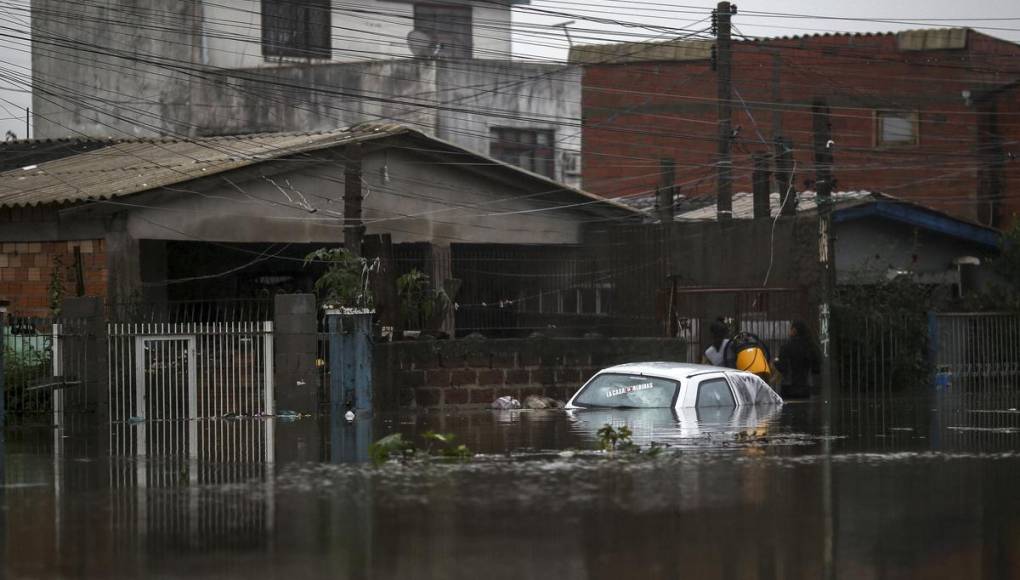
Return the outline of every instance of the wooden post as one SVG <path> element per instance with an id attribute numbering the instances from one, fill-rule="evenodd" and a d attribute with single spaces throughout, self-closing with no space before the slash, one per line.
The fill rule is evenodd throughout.
<path id="1" fill-rule="evenodd" d="M 752 180 L 753 204 L 753 215 L 754 219 L 767 219 L 771 218 L 770 196 L 769 186 L 770 180 L 767 158 L 763 155 L 757 154 L 753 156 L 753 163 L 754 167 Z"/>
<path id="2" fill-rule="evenodd" d="M 731 152 L 732 126 L 731 30 L 731 17 L 736 11 L 736 7 L 725 1 L 718 3 L 715 13 L 717 32 L 716 48 L 717 60 L 717 100 L 718 122 L 717 216 L 720 221 L 732 219 L 732 165 Z"/>
<path id="3" fill-rule="evenodd" d="M 822 396 L 825 401 L 831 400 L 833 393 L 833 366 L 831 362 L 833 353 L 830 328 L 832 298 L 835 290 L 836 276 L 833 253 L 834 247 L 832 232 L 832 198 L 833 178 L 831 170 L 833 161 L 831 145 L 831 125 L 829 121 L 828 108 L 823 101 L 815 101 L 812 107 L 814 136 L 814 152 L 816 176 L 816 198 L 818 218 L 820 283 L 819 316 L 819 338 L 822 354 Z"/>
<path id="4" fill-rule="evenodd" d="M 362 257 L 362 241 L 365 229 L 362 220 L 362 203 L 363 199 L 362 182 L 362 153 L 360 144 L 355 144 L 347 147 L 344 168 L 344 246 L 352 255 Z"/>

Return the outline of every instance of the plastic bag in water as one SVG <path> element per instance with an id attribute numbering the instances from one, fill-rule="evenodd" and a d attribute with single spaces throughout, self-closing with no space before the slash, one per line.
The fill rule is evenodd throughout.
<path id="1" fill-rule="evenodd" d="M 498 398 L 491 404 L 491 408 L 503 410 L 512 409 L 520 409 L 521 405 L 518 400 L 509 396 L 503 396 Z"/>

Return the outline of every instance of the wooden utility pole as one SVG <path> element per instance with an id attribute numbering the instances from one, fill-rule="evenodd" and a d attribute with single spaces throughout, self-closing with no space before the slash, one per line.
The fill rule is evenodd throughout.
<path id="1" fill-rule="evenodd" d="M 753 203 L 753 216 L 755 220 L 771 218 L 770 179 L 767 157 L 763 154 L 755 154 L 753 157 L 753 172 L 752 181 Z"/>
<path id="2" fill-rule="evenodd" d="M 354 144 L 347 147 L 344 165 L 345 184 L 344 195 L 344 248 L 356 257 L 362 257 L 362 244 L 365 228 L 362 221 L 362 202 L 363 198 L 362 183 L 362 153 L 360 144 Z"/>
<path id="3" fill-rule="evenodd" d="M 834 242 L 832 234 L 832 195 L 834 180 L 832 173 L 833 156 L 832 149 L 831 127 L 828 108 L 824 101 L 816 100 L 812 107 L 815 170 L 816 174 L 816 199 L 818 219 L 819 244 L 818 248 L 819 262 L 819 340 L 822 352 L 822 379 L 821 392 L 823 400 L 830 401 L 833 395 L 833 368 L 831 360 L 833 352 L 830 328 L 832 298 L 835 290 L 836 280 L 834 258 Z"/>
<path id="4" fill-rule="evenodd" d="M 732 130 L 731 23 L 731 16 L 736 13 L 736 7 L 725 1 L 719 2 L 713 15 L 716 31 L 716 63 L 718 88 L 717 97 L 718 121 L 717 216 L 720 221 L 732 219 L 732 167 L 731 150 Z"/>

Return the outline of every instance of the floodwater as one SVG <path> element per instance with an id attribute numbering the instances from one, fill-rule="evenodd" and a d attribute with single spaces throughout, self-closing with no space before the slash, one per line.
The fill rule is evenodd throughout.
<path id="1" fill-rule="evenodd" d="M 779 407 L 703 413 L 518 411 L 383 416 L 357 421 L 248 419 L 118 425 L 97 431 L 70 425 L 63 429 L 11 428 L 6 435 L 0 493 L 0 557 L 8 578 L 90 577 L 235 578 L 481 578 L 485 579 L 572 578 L 1020 578 L 1020 411 L 1020 393 L 979 398 L 951 395 L 919 399 L 792 403 Z M 414 461 L 376 466 L 365 461 L 367 442 L 396 431 L 417 442 L 426 430 L 452 433 L 478 455 L 469 461 Z M 636 444 L 667 443 L 660 455 L 597 452 L 597 430 L 605 424 L 630 426 Z"/>

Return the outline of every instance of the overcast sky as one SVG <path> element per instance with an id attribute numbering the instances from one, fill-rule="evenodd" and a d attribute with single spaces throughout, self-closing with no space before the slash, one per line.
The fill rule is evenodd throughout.
<path id="1" fill-rule="evenodd" d="M 1020 0 L 920 0 L 906 1 L 886 0 L 820 1 L 816 0 L 744 0 L 736 2 L 740 11 L 734 19 L 736 32 L 751 36 L 797 35 L 821 32 L 872 31 L 891 31 L 932 26 L 972 26 L 994 36 L 1020 42 Z M 514 55 L 519 58 L 565 59 L 567 47 L 566 37 L 550 26 L 570 20 L 575 43 L 649 39 L 665 40 L 676 36 L 679 31 L 643 28 L 637 25 L 695 30 L 706 26 L 707 22 L 695 23 L 709 15 L 716 3 L 696 0 L 633 0 L 621 1 L 599 0 L 532 0 L 531 6 L 516 10 L 514 16 L 515 32 Z M 9 130 L 23 138 L 25 132 L 24 109 L 32 104 L 25 82 L 11 83 L 10 74 L 27 75 L 30 62 L 27 45 L 4 34 L 0 41 L 0 135 Z M 29 0 L 2 0 L 3 27 L 17 27 L 27 32 L 28 22 L 25 16 Z M 780 18 L 755 15 L 754 11 L 828 17 Z M 624 22 L 632 26 L 613 25 L 607 22 L 592 22 L 584 17 Z M 867 19 L 872 21 L 836 20 L 832 18 Z"/>

